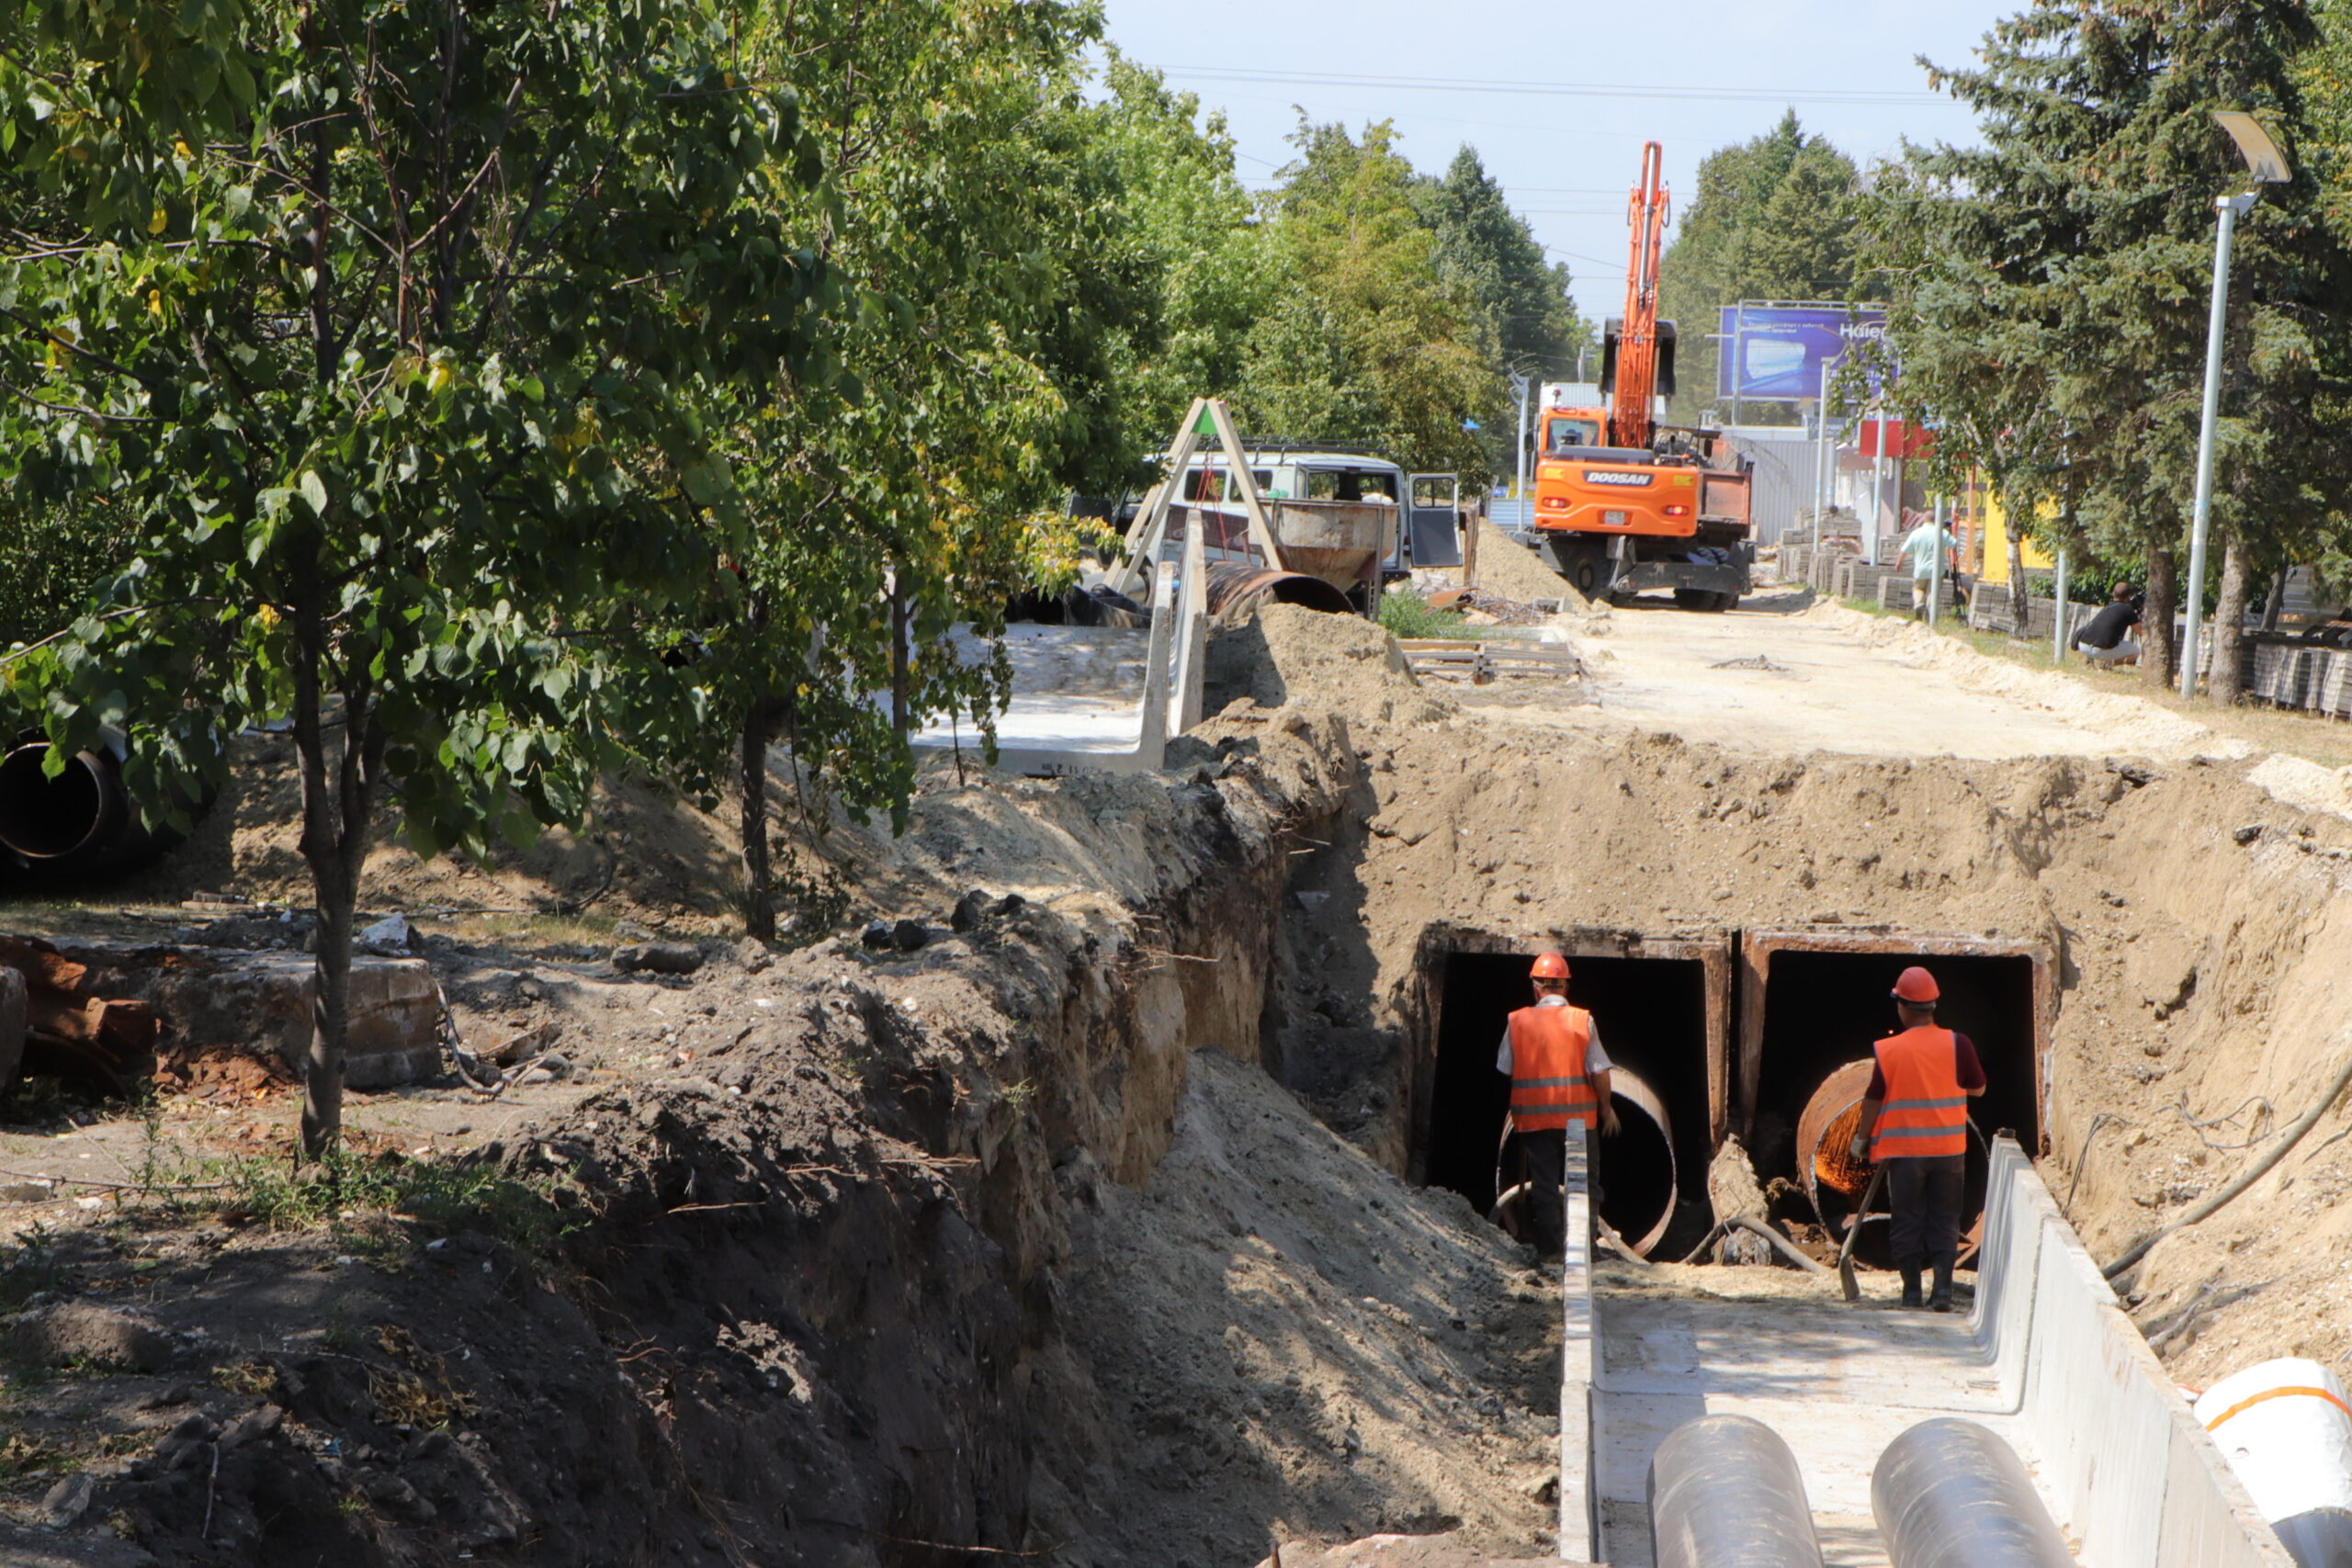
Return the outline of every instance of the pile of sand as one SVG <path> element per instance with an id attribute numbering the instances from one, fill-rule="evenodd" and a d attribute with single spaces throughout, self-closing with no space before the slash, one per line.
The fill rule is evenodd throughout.
<path id="1" fill-rule="evenodd" d="M 1494 524 L 1483 518 L 1478 520 L 1476 578 L 1479 588 L 1524 603 L 1548 598 L 1561 601 L 1563 610 L 1582 610 L 1588 603 L 1566 581 L 1547 568 L 1534 552 L 1512 539 Z"/>

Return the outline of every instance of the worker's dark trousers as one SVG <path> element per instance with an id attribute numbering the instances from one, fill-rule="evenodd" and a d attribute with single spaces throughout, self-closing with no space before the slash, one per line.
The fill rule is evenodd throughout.
<path id="1" fill-rule="evenodd" d="M 1528 1177 L 1527 1212 L 1530 1237 L 1540 1257 L 1552 1257 L 1565 1251 L 1566 1218 L 1564 1188 L 1566 1128 L 1520 1133 Z"/>
<path id="2" fill-rule="evenodd" d="M 1965 1156 L 1894 1158 L 1885 1162 L 1891 1211 L 1890 1252 L 1898 1269 L 1915 1270 L 1929 1264 L 1949 1265 L 1957 1254 Z"/>

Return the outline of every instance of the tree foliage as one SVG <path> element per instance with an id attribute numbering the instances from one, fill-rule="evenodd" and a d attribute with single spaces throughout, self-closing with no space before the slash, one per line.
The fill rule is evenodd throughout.
<path id="1" fill-rule="evenodd" d="M 1466 288 L 1440 276 L 1437 236 L 1423 223 L 1413 201 L 1414 175 L 1385 122 L 1368 126 L 1360 141 L 1337 124 L 1302 124 L 1293 141 L 1300 156 L 1283 171 L 1285 185 L 1269 199 L 1269 238 L 1284 286 L 1257 327 L 1239 390 L 1240 415 L 1249 429 L 1296 438 L 1369 442 L 1408 468 L 1457 471 L 1477 482 L 1495 470 L 1494 437 L 1509 419 L 1499 351 Z"/>
<path id="2" fill-rule="evenodd" d="M 821 178 L 779 202 L 850 299 L 826 337 L 840 375 L 769 406 L 751 400 L 729 411 L 728 446 L 754 524 L 734 563 L 741 598 L 714 609 L 696 674 L 730 745 L 696 741 L 674 760 L 691 774 L 730 756 L 742 805 L 749 922 L 764 936 L 771 919 L 763 783 L 769 739 L 785 738 L 804 779 L 858 816 L 882 809 L 900 822 L 915 779 L 910 732 L 941 713 L 959 713 L 984 747 L 1009 676 L 1001 662 L 958 651 L 958 623 L 983 638 L 1001 629 L 1004 604 L 1022 586 L 1075 567 L 1069 531 L 1049 516 L 1068 490 L 1114 491 L 1130 465 L 1114 354 L 1150 312 L 1149 256 L 1119 222 L 1119 162 L 1078 92 L 1080 51 L 1095 35 L 1085 7 L 991 0 L 876 9 L 861 0 L 806 0 L 756 46 L 797 89 L 804 128 L 828 155 Z"/>
<path id="3" fill-rule="evenodd" d="M 2243 164 L 2210 112 L 2226 107 L 2256 112 L 2295 157 L 2308 120 L 2296 61 L 2316 37 L 2305 6 L 2284 0 L 2188 1 L 2116 11 L 2045 1 L 1996 27 L 1973 70 L 1939 73 L 1939 81 L 1980 112 L 1982 147 L 1920 149 L 1880 182 L 1869 220 L 1892 299 L 1903 402 L 1960 434 L 1949 455 L 1984 461 L 2022 519 L 2052 502 L 2059 535 L 2143 566 L 2155 651 L 2167 652 L 2177 570 L 2193 492 L 2216 196 L 2247 188 Z M 2238 228 L 2225 345 L 2213 518 L 2222 567 L 2215 669 L 2234 670 L 2236 610 L 2254 565 L 2309 558 L 2344 535 L 2352 417 L 2346 330 L 2352 269 L 2312 163 L 2299 158 L 2293 181 L 2268 189 Z M 2146 678 L 2164 681 L 2165 659 L 2148 659 Z"/>
<path id="4" fill-rule="evenodd" d="M 304 1143 L 315 1154 L 338 1137 L 345 994 L 357 877 L 378 812 L 395 795 L 410 841 L 424 853 L 579 818 L 598 769 L 647 735 L 688 723 L 662 663 L 665 608 L 700 604 L 743 512 L 702 412 L 706 392 L 750 400 L 786 372 L 821 383 L 827 349 L 810 324 L 833 299 L 825 267 L 785 230 L 776 193 L 820 166 L 791 93 L 739 73 L 740 17 L 715 0 L 627 0 L 599 7 L 326 0 L 300 8 L 232 1 L 175 12 L 35 0 L 0 19 L 0 124 L 13 220 L 0 259 L 0 461 L 22 500 L 108 509 L 138 535 L 138 553 L 85 616 L 12 674 L 40 695 L 51 740 L 71 751 L 110 725 L 129 732 L 134 793 L 164 801 L 176 778 L 224 776 L 224 739 L 248 724 L 290 717 L 303 786 L 302 849 L 320 906 L 321 1025 L 306 1077 Z"/>
<path id="5" fill-rule="evenodd" d="M 1526 220 L 1510 209 L 1503 188 L 1487 173 L 1475 148 L 1464 145 L 1441 177 L 1421 177 L 1411 189 L 1416 209 L 1434 237 L 1434 259 L 1439 276 L 1465 296 L 1477 313 L 1486 335 L 1497 344 L 1504 364 L 1538 380 L 1574 378 L 1579 351 L 1592 340 L 1591 329 L 1580 317 L 1568 292 L 1572 276 L 1565 263 L 1548 263 Z"/>
<path id="6" fill-rule="evenodd" d="M 1675 418 L 1690 422 L 1719 402 L 1714 344 L 1722 308 L 1746 299 L 1842 300 L 1852 297 L 1856 256 L 1852 210 L 1859 180 L 1851 160 L 1819 135 L 1807 134 L 1792 109 L 1767 133 L 1713 152 L 1700 165 L 1697 193 L 1683 209 L 1660 265 L 1660 313 L 1678 323 L 1680 333 Z"/>

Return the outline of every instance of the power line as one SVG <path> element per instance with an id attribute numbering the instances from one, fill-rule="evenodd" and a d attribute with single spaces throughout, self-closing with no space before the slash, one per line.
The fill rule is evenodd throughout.
<path id="1" fill-rule="evenodd" d="M 1238 67 L 1166 65 L 1155 67 L 1168 75 L 1197 80 L 1437 92 L 1461 91 L 1545 96 L 1581 96 L 1700 101 L 1775 101 L 1825 104 L 1905 107 L 1957 102 L 1940 94 L 1912 91 L 1820 88 L 1789 89 L 1746 86 L 1706 87 L 1616 84 L 1544 83 L 1355 73 L 1283 72 Z"/>

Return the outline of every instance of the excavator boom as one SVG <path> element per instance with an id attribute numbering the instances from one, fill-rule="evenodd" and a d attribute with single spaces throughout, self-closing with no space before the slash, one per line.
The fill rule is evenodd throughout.
<path id="1" fill-rule="evenodd" d="M 1624 316 L 1605 323 L 1600 382 L 1547 387 L 1538 429 L 1532 525 L 1548 562 L 1586 594 L 1626 598 L 1645 589 L 1668 588 L 1685 607 L 1726 610 L 1749 588 L 1753 554 L 1748 513 L 1751 482 L 1747 464 L 1714 430 L 1658 427 L 1657 400 L 1673 394 L 1674 323 L 1658 320 L 1658 276 L 1669 209 L 1659 142 L 1645 143 L 1640 175 L 1629 197 L 1629 249 Z"/>
<path id="2" fill-rule="evenodd" d="M 1624 313 L 1616 335 L 1613 373 L 1610 378 L 1610 446 L 1646 449 L 1655 436 L 1654 400 L 1659 391 L 1659 325 L 1657 318 L 1657 279 L 1670 197 L 1663 179 L 1661 143 L 1654 141 L 1645 143 L 1639 180 L 1629 196 L 1629 255 Z"/>

